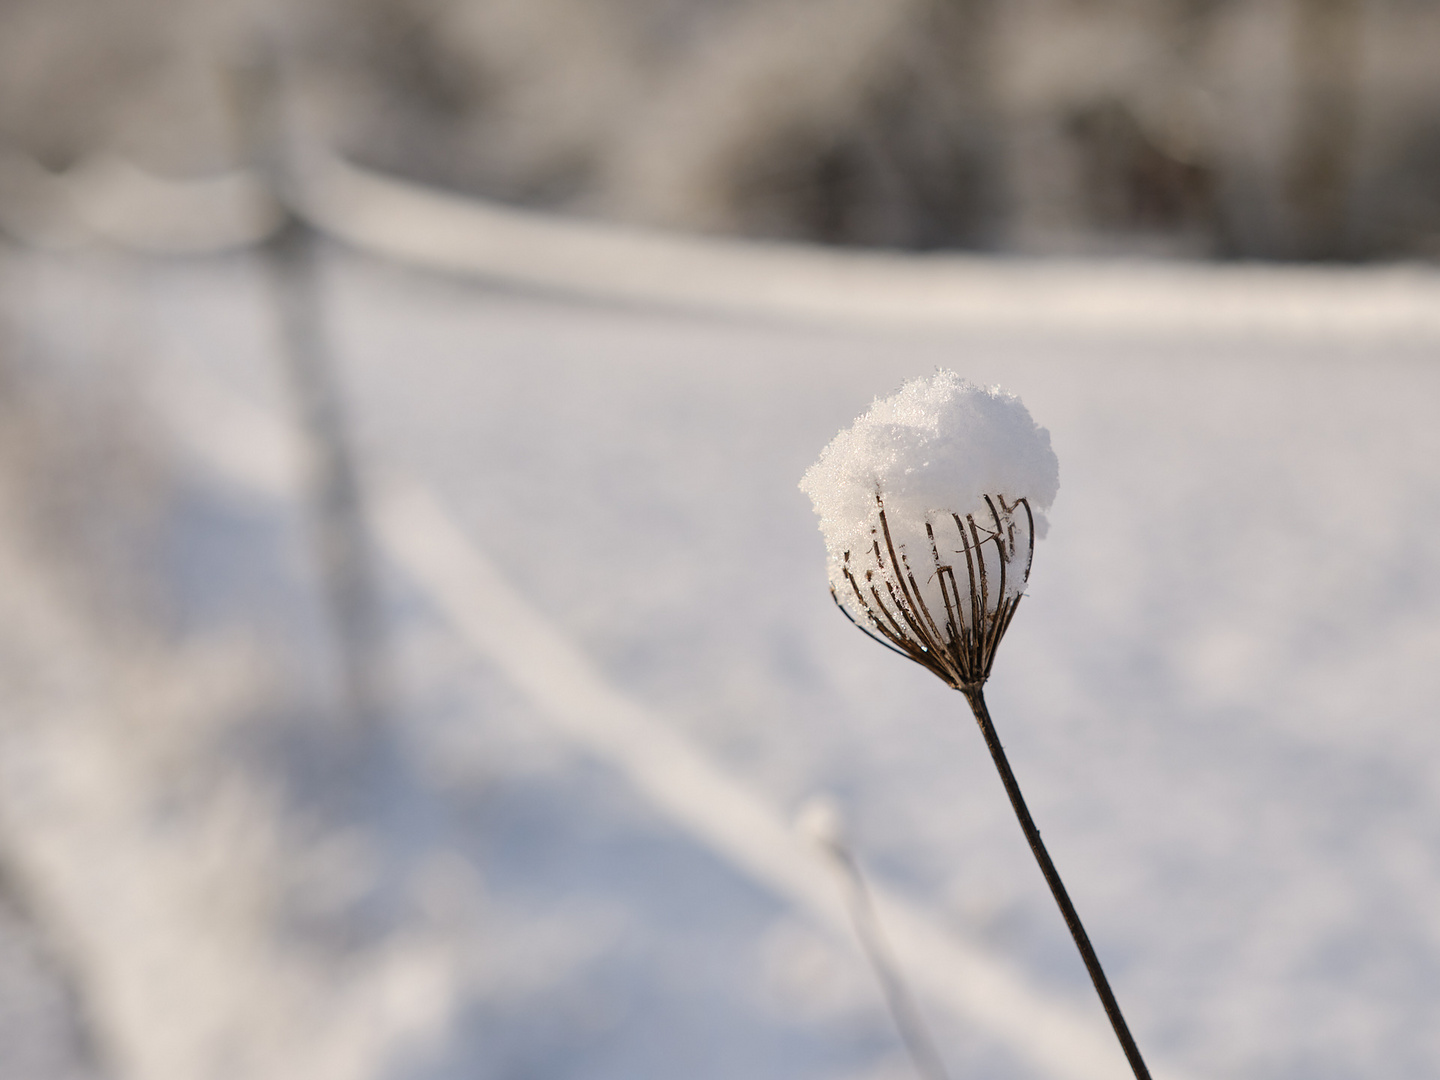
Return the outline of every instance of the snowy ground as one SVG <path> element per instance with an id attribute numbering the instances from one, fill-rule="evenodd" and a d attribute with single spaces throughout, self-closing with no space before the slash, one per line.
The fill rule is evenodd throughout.
<path id="1" fill-rule="evenodd" d="M 398 269 L 332 250 L 322 265 L 330 340 L 360 467 L 376 490 L 391 469 L 422 481 L 536 614 L 627 694 L 785 815 L 822 791 L 840 802 L 865 868 L 951 933 L 1007 963 L 1037 995 L 1068 1001 L 1102 1032 L 1104 1021 L 958 694 L 858 635 L 830 605 L 820 537 L 797 479 L 828 439 L 878 395 L 939 364 L 1019 393 L 1059 453 L 1062 485 L 1030 585 L 989 684 L 991 707 L 1043 832 L 1145 1050 L 1194 1078 L 1423 1078 L 1440 1073 L 1440 729 L 1440 374 L 1433 335 L 1372 327 L 1350 334 L 1124 325 L 842 330 L 550 298 Z M 151 564 L 165 586 L 155 629 L 118 636 L 64 588 L 66 564 L 7 544 L 0 846 L 61 949 L 66 975 L 35 975 L 36 985 L 74 986 L 95 1050 L 53 1055 L 52 1076 L 187 1077 L 859 1078 L 911 1076 L 872 977 L 858 957 L 554 725 L 507 653 L 477 651 L 402 567 L 380 560 L 388 613 L 390 733 L 349 741 L 335 715 L 333 661 L 300 498 L 223 473 L 182 436 L 157 387 L 181 371 L 293 428 L 263 281 L 253 259 L 165 262 L 9 255 L 4 265 L 8 335 L 29 366 L 121 368 L 162 462 L 167 495 Z M 953 1076 L 1040 1077 L 1032 1055 L 994 1027 L 928 997 L 924 1007 Z M 18 919 L 0 904 L 0 1023 L 17 1023 L 27 995 L 13 990 Z M 37 1074 L 0 1049 L 0 1076 Z"/>

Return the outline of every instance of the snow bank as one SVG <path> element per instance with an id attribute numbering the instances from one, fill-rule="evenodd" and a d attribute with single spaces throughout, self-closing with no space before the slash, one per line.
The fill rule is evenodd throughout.
<path id="1" fill-rule="evenodd" d="M 997 388 L 979 387 L 942 368 L 933 374 L 907 382 L 895 395 L 877 401 L 847 429 L 840 431 L 799 483 L 814 505 L 828 549 L 830 577 L 838 598 L 862 625 L 870 620 L 856 594 L 856 582 L 871 582 L 887 597 L 887 586 L 903 591 L 888 554 L 890 544 L 919 587 L 936 622 L 944 626 L 946 607 L 937 567 L 955 568 L 959 600 L 966 624 L 972 626 L 966 556 L 985 559 L 988 611 L 1024 590 L 1032 519 L 1035 537 L 1044 535 L 1044 514 L 1058 490 L 1058 464 L 1046 430 L 1037 426 L 1019 398 Z M 993 541 L 998 534 L 1010 556 L 1001 590 L 1001 546 Z M 890 535 L 888 544 L 881 523 L 881 506 Z"/>

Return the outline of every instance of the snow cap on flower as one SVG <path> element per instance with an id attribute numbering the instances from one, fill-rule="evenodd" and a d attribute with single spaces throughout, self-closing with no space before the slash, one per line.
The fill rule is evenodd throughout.
<path id="1" fill-rule="evenodd" d="M 812 500 L 832 558 L 868 546 L 876 513 L 876 493 L 881 494 L 892 529 L 910 534 L 937 514 L 989 516 L 984 495 L 1027 499 L 1036 518 L 1038 536 L 1045 534 L 1043 511 L 1050 506 L 1058 490 L 1058 465 L 1047 430 L 1036 425 L 1019 398 L 996 387 L 979 387 L 942 368 L 930 376 L 913 379 L 890 397 L 879 399 L 849 427 L 838 434 L 804 476 L 799 486 Z"/>
<path id="2" fill-rule="evenodd" d="M 830 578 L 837 600 L 862 627 L 873 629 L 930 668 L 937 651 L 954 652 L 955 664 L 938 673 L 954 683 L 984 681 L 997 642 L 1026 583 L 1034 540 L 1045 532 L 1044 514 L 1058 491 L 1058 464 L 1046 430 L 1037 426 L 1018 397 L 994 387 L 980 387 L 943 368 L 932 375 L 911 380 L 890 397 L 880 399 L 827 446 L 799 484 L 816 509 L 829 554 Z M 981 633 L 983 648 L 964 639 L 991 624 L 1000 623 L 998 631 Z"/>

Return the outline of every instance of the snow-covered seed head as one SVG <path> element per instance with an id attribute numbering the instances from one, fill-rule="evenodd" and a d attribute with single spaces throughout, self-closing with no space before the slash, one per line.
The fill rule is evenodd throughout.
<path id="1" fill-rule="evenodd" d="M 997 646 L 1015 611 L 1028 579 L 1036 541 L 1047 529 L 1044 516 L 1058 489 L 1058 464 L 1045 429 L 1037 427 L 1019 399 L 998 389 L 978 387 L 945 370 L 908 382 L 895 394 L 877 402 L 826 447 L 799 485 L 814 503 L 828 550 L 831 589 L 838 605 L 862 630 L 932 671 L 954 688 L 978 687 L 988 678 Z"/>

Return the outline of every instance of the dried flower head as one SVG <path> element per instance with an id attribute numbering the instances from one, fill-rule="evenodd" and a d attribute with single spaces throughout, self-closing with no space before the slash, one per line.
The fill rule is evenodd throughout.
<path id="1" fill-rule="evenodd" d="M 989 677 L 996 650 L 1028 582 L 1036 539 L 1045 533 L 1044 515 L 1058 488 L 1058 465 L 1045 430 L 1036 426 L 1019 399 L 996 388 L 981 388 L 944 369 L 931 376 L 907 382 L 895 395 L 880 400 L 830 443 L 799 485 L 813 500 L 828 547 L 831 589 L 838 605 L 862 630 L 930 670 L 956 690 L 981 685 Z"/>
<path id="2" fill-rule="evenodd" d="M 927 668 L 965 696 L 995 764 L 1023 832 L 1075 942 L 1136 1080 L 1151 1078 L 1092 945 L 1029 812 L 982 693 L 995 653 L 1027 585 L 1036 539 L 1044 533 L 1044 515 L 1058 489 L 1058 465 L 1046 431 L 1036 426 L 1018 398 L 994 388 L 980 388 L 942 369 L 929 378 L 909 381 L 895 395 L 877 402 L 829 444 L 799 484 L 814 502 L 828 549 L 832 595 L 850 619 L 876 639 Z"/>

